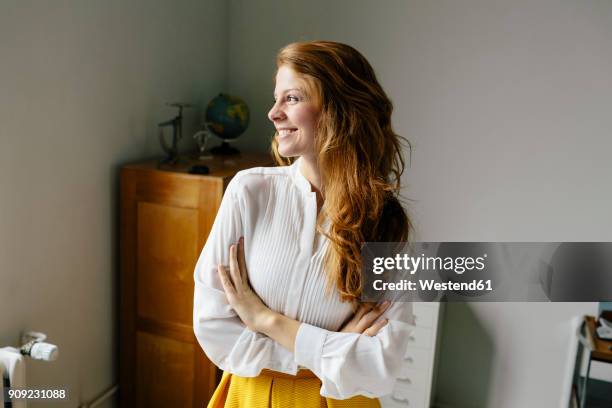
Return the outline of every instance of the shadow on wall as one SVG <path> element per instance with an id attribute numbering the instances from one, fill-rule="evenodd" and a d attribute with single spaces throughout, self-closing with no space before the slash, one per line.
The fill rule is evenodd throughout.
<path id="1" fill-rule="evenodd" d="M 491 387 L 492 372 L 492 361 L 495 350 L 491 338 L 480 323 L 473 311 L 469 303 L 448 303 L 445 307 L 435 395 L 435 406 L 442 408 L 475 408 L 486 407 Z"/>

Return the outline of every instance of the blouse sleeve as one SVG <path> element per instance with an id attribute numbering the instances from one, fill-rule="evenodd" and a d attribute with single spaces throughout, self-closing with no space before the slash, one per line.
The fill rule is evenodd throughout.
<path id="1" fill-rule="evenodd" d="M 385 314 L 390 322 L 375 336 L 370 337 L 362 334 L 334 332 L 302 323 L 297 334 L 295 344 L 295 358 L 296 362 L 312 370 L 322 382 L 321 395 L 327 397 L 338 399 L 346 399 L 356 395 L 361 395 L 372 398 L 383 396 L 391 393 L 395 380 L 400 374 L 400 369 L 410 336 L 414 329 L 411 302 L 395 302 Z"/>
<path id="2" fill-rule="evenodd" d="M 194 303 L 193 322 L 194 332 L 199 343 L 208 358 L 221 369 L 244 377 L 253 377 L 258 375 L 263 368 L 281 370 L 291 368 L 286 366 L 294 365 L 293 354 L 265 335 L 251 331 L 242 322 L 228 302 L 217 273 L 217 264 L 229 264 L 229 246 L 243 235 L 243 218 L 237 194 L 239 175 L 236 175 L 228 185 L 210 233 L 195 267 L 194 280 Z"/>

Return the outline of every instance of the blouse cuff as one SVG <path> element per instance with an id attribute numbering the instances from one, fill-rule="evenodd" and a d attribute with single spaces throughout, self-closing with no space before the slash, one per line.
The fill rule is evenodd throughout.
<path id="1" fill-rule="evenodd" d="M 313 371 L 315 374 L 321 372 L 321 366 L 323 346 L 329 331 L 324 329 L 304 323 L 302 323 L 299 328 L 296 336 L 294 350 L 294 358 L 296 363 L 306 367 Z"/>

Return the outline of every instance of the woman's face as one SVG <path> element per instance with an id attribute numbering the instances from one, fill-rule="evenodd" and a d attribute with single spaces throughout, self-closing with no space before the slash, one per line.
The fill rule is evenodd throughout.
<path id="1" fill-rule="evenodd" d="M 310 157 L 314 156 L 314 145 L 315 127 L 319 114 L 319 110 L 313 98 L 306 94 L 305 83 L 294 70 L 283 64 L 277 71 L 274 98 L 275 102 L 268 114 L 268 118 L 273 122 L 277 132 L 276 139 L 278 143 L 278 152 L 285 157 L 294 157 L 301 156 Z"/>

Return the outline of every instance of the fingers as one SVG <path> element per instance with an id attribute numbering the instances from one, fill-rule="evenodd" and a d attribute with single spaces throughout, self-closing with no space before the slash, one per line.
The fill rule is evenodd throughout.
<path id="1" fill-rule="evenodd" d="M 218 265 L 218 273 L 225 293 L 228 294 L 233 294 L 235 293 L 235 289 L 228 273 L 227 269 L 222 265 Z"/>
<path id="2" fill-rule="evenodd" d="M 238 261 L 237 254 L 238 249 L 236 244 L 230 245 L 230 257 L 229 262 L 231 279 L 237 292 L 241 292 L 243 288 L 243 283 L 239 265 Z"/>
<path id="3" fill-rule="evenodd" d="M 371 337 L 376 336 L 381 329 L 388 324 L 388 319 L 384 318 L 386 319 L 381 319 L 376 322 L 364 331 L 363 334 Z"/>
<path id="4" fill-rule="evenodd" d="M 248 282 L 248 275 L 246 265 L 244 246 L 244 237 L 239 238 L 238 247 L 238 263 L 240 270 L 241 277 L 243 282 Z"/>
<path id="5" fill-rule="evenodd" d="M 380 317 L 389 307 L 392 304 L 388 301 L 386 301 L 373 308 L 362 316 L 358 324 L 358 329 L 363 332 L 375 323 Z"/>
<path id="6" fill-rule="evenodd" d="M 242 236 L 237 244 L 230 245 L 229 256 L 229 273 L 227 273 L 227 268 L 223 268 L 226 276 L 235 292 L 241 292 L 245 287 L 248 280 L 244 250 L 244 240 Z"/>
<path id="7" fill-rule="evenodd" d="M 370 303 L 362 303 L 357 310 L 354 315 L 353 319 L 355 322 L 359 322 L 363 316 L 371 310 L 374 306 Z"/>

